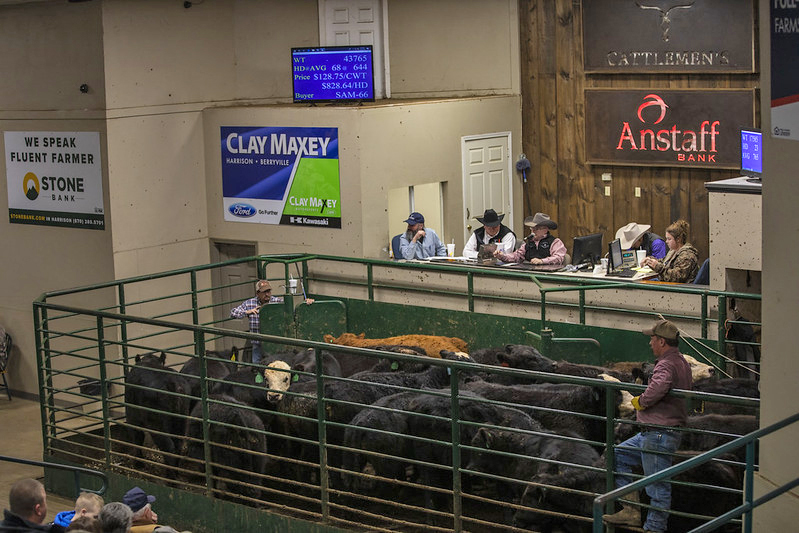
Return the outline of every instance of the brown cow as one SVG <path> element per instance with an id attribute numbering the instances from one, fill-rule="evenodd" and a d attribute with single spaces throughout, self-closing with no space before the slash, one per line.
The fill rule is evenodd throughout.
<path id="1" fill-rule="evenodd" d="M 348 346 L 371 348 L 376 346 L 395 345 L 402 345 L 417 346 L 423 348 L 430 357 L 440 358 L 440 350 L 447 350 L 468 353 L 466 342 L 460 338 L 418 334 L 404 335 L 378 339 L 366 339 L 364 333 L 357 335 L 350 333 L 344 333 L 336 339 L 331 335 L 324 335 L 325 342 Z"/>

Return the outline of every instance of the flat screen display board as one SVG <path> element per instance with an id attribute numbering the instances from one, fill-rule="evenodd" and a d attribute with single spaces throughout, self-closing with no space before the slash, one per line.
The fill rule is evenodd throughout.
<path id="1" fill-rule="evenodd" d="M 762 173 L 762 132 L 754 130 L 741 129 L 741 170 L 743 175 L 755 178 L 760 177 Z"/>
<path id="2" fill-rule="evenodd" d="M 292 48 L 293 102 L 300 102 L 374 101 L 373 49 L 370 44 L 360 46 L 338 46 L 307 48 Z"/>

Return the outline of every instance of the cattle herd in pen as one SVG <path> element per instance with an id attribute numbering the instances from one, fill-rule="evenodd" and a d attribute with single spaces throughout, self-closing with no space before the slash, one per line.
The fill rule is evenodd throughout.
<path id="1" fill-rule="evenodd" d="M 334 350 L 321 352 L 323 381 L 317 381 L 317 359 L 313 350 L 271 355 L 259 365 L 230 361 L 230 353 L 208 352 L 205 357 L 207 382 L 200 382 L 200 358 L 189 358 L 180 369 L 170 365 L 165 353 L 140 354 L 125 378 L 127 460 L 137 462 L 139 470 L 174 469 L 167 477 L 181 482 L 177 486 L 203 486 L 209 468 L 216 496 L 256 505 L 309 508 L 325 479 L 337 513 L 356 523 L 393 528 L 452 527 L 453 437 L 460 441 L 460 483 L 464 528 L 473 531 L 521 529 L 539 531 L 589 531 L 593 496 L 606 492 L 605 444 L 608 432 L 606 394 L 611 394 L 616 444 L 637 430 L 628 392 L 605 381 L 645 384 L 653 363 L 617 363 L 604 367 L 549 360 L 529 345 L 510 345 L 465 353 L 458 339 L 438 338 L 435 345 L 370 343 L 371 348 L 392 353 L 381 359 Z M 743 474 L 743 449 L 676 478 L 701 485 L 675 483 L 670 531 L 685 531 L 703 521 L 694 515 L 720 515 L 739 503 Z M 758 428 L 757 412 L 723 402 L 694 402 L 676 462 L 722 444 Z M 759 397 L 757 381 L 719 378 L 709 366 L 691 359 L 695 390 L 745 397 Z M 326 453 L 320 457 L 317 394 L 323 391 Z M 581 384 L 551 383 L 542 373 L 592 379 Z M 145 459 L 148 447 L 161 454 L 162 466 Z M 327 341 L 357 346 L 362 337 L 352 336 Z M 416 357 L 391 357 L 395 354 L 439 357 L 445 364 Z M 461 423 L 454 432 L 450 418 L 455 406 Z M 320 459 L 329 467 L 324 478 Z M 452 365 L 449 360 L 478 365 Z"/>

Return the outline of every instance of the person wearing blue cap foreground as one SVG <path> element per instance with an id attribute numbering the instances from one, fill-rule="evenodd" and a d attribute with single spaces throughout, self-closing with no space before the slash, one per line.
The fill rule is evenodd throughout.
<path id="1" fill-rule="evenodd" d="M 404 222 L 408 225 L 406 232 L 400 236 L 400 249 L 401 259 L 425 259 L 436 256 L 446 256 L 447 252 L 446 247 L 433 229 L 425 228 L 424 224 L 425 220 L 423 214 L 414 211 Z"/>
<path id="2" fill-rule="evenodd" d="M 148 494 L 142 489 L 137 486 L 129 490 L 122 499 L 122 503 L 128 506 L 133 513 L 132 522 L 130 533 L 177 533 L 176 530 L 169 526 L 158 525 L 158 516 L 152 508 L 152 503 L 157 499 L 153 496 Z"/>

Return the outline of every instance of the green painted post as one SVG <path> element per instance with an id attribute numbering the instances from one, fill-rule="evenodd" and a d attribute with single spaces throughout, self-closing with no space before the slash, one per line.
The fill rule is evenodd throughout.
<path id="1" fill-rule="evenodd" d="M 462 531 L 462 499 L 461 494 L 462 488 L 461 469 L 460 430 L 460 419 L 458 382 L 459 374 L 458 369 L 453 367 L 450 375 L 451 397 L 451 417 L 452 451 L 453 485 L 453 531 L 457 533 Z"/>
<path id="2" fill-rule="evenodd" d="M 320 464 L 320 499 L 322 518 L 326 523 L 329 519 L 329 479 L 327 450 L 326 433 L 326 414 L 324 396 L 324 379 L 322 371 L 323 367 L 323 363 L 321 350 L 314 349 L 314 354 L 316 362 L 317 404 L 318 432 L 318 437 Z"/>
<path id="3" fill-rule="evenodd" d="M 103 321 L 102 316 L 96 317 L 97 327 L 98 357 L 101 392 L 101 397 L 103 416 L 104 449 L 106 470 L 110 469 L 111 463 L 111 442 L 107 388 L 107 380 L 104 334 Z"/>
<path id="4" fill-rule="evenodd" d="M 753 490 L 755 455 L 755 447 L 756 441 L 748 442 L 745 449 L 746 459 L 745 484 L 744 491 L 744 502 L 749 506 L 749 510 L 745 513 L 743 518 L 744 524 L 744 533 L 751 533 L 753 517 L 752 514 L 752 505 L 754 497 Z"/>
<path id="5" fill-rule="evenodd" d="M 548 328 L 542 326 L 541 333 L 541 337 L 540 352 L 544 355 L 548 357 L 552 354 L 553 344 L 553 338 L 554 334 L 552 329 Z"/>
<path id="6" fill-rule="evenodd" d="M 207 374 L 207 362 L 205 356 L 205 344 L 203 332 L 198 329 L 194 331 L 195 352 L 199 359 L 200 398 L 202 409 L 203 447 L 205 467 L 206 489 L 207 496 L 212 496 L 213 492 L 213 471 L 211 465 L 212 459 L 211 455 L 209 410 L 208 399 Z"/>
<path id="7" fill-rule="evenodd" d="M 122 351 L 122 358 L 124 366 L 123 369 L 123 375 L 127 376 L 128 372 L 128 367 L 127 367 L 129 359 L 128 346 L 127 321 L 123 320 L 121 323 L 121 327 L 120 331 L 121 335 Z M 126 315 L 126 306 L 124 284 L 120 283 L 117 287 L 118 289 L 119 311 L 121 315 Z"/>
<path id="8" fill-rule="evenodd" d="M 47 344 L 47 340 L 42 341 L 43 330 L 42 324 L 46 323 L 46 308 L 37 306 L 34 302 L 33 310 L 34 318 L 35 338 L 38 380 L 39 387 L 40 409 L 40 413 L 42 425 L 43 451 L 44 459 L 50 446 L 47 425 L 48 416 L 46 398 L 44 393 L 45 387 L 45 376 L 43 371 L 44 363 L 44 351 L 49 348 Z M 50 404 L 50 413 L 52 413 L 52 405 Z M 54 425 L 54 418 L 52 422 Z"/>
<path id="9" fill-rule="evenodd" d="M 369 301 L 374 301 L 374 297 L 373 274 L 373 266 L 370 262 L 367 266 L 367 275 L 368 293 L 368 297 Z"/>
<path id="10" fill-rule="evenodd" d="M 190 271 L 191 296 L 192 308 L 192 324 L 196 325 L 200 324 L 199 323 L 198 300 L 197 295 L 197 286 L 196 271 Z"/>
<path id="11" fill-rule="evenodd" d="M 700 317 L 701 335 L 702 338 L 707 339 L 708 327 L 708 317 L 707 296 L 707 292 L 703 292 L 701 295 L 701 313 Z"/>
<path id="12" fill-rule="evenodd" d="M 718 347 L 718 352 L 725 356 L 726 356 L 726 332 L 725 323 L 727 319 L 727 297 L 721 294 L 718 298 L 718 313 L 719 315 L 717 327 Z"/>
<path id="13" fill-rule="evenodd" d="M 586 316 L 585 307 L 585 289 L 581 288 L 579 291 L 579 322 L 581 325 L 585 325 Z"/>
<path id="14" fill-rule="evenodd" d="M 474 312 L 474 281 L 472 272 L 467 272 L 467 292 L 468 306 L 469 312 Z"/>

